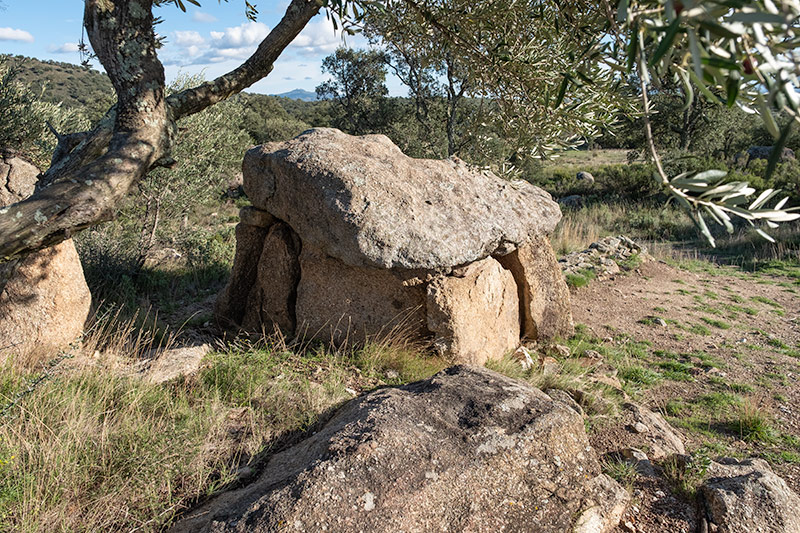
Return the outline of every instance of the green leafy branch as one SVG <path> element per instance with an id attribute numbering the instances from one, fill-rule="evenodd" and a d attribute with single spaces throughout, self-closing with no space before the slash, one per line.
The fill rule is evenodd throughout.
<path id="1" fill-rule="evenodd" d="M 738 217 L 748 222 L 759 235 L 773 242 L 773 238 L 755 223 L 764 222 L 769 229 L 800 218 L 796 208 L 785 208 L 788 196 L 768 208 L 769 203 L 780 195 L 780 190 L 767 189 L 750 200 L 757 191 L 745 182 L 725 183 L 726 172 L 721 170 L 684 173 L 670 179 L 665 172 L 653 140 L 648 95 L 653 77 L 670 73 L 685 87 L 686 109 L 696 97 L 695 87 L 701 96 L 719 105 L 738 106 L 746 112 L 759 114 L 775 140 L 767 170 L 767 177 L 774 171 L 794 122 L 800 122 L 799 62 L 794 52 L 800 44 L 800 2 L 793 0 L 772 1 L 718 0 L 701 1 L 689 0 L 620 0 L 617 11 L 618 32 L 627 32 L 626 49 L 628 72 L 635 71 L 639 77 L 648 147 L 656 166 L 656 177 L 676 201 L 684 207 L 709 243 L 716 245 L 703 214 L 730 232 L 734 231 L 731 217 Z M 773 115 L 782 111 L 792 118 L 781 132 Z M 655 51 L 647 58 L 647 49 Z"/>

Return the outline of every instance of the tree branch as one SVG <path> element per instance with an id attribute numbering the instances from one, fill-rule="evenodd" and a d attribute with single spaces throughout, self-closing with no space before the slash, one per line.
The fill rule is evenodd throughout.
<path id="1" fill-rule="evenodd" d="M 322 5 L 321 0 L 292 0 L 283 17 L 278 24 L 260 44 L 255 53 L 236 69 L 196 88 L 188 89 L 168 97 L 167 101 L 176 120 L 198 112 L 233 95 L 238 93 L 265 77 L 271 72 L 274 63 L 283 51 L 319 11 Z"/>

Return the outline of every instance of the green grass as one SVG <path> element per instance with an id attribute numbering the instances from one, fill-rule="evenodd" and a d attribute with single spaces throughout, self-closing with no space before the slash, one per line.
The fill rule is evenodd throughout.
<path id="1" fill-rule="evenodd" d="M 664 378 L 675 381 L 694 381 L 694 378 L 691 372 L 693 368 L 692 364 L 683 363 L 673 360 L 665 361 L 658 363 L 659 368 L 661 368 Z"/>
<path id="2" fill-rule="evenodd" d="M 730 329 L 731 325 L 721 320 L 708 317 L 701 317 L 701 320 L 707 324 L 720 329 Z"/>
<path id="3" fill-rule="evenodd" d="M 615 460 L 611 459 L 602 461 L 602 469 L 605 474 L 619 482 L 628 492 L 632 492 L 634 482 L 638 476 L 636 465 L 622 459 Z"/>
<path id="4" fill-rule="evenodd" d="M 661 380 L 662 376 L 657 372 L 643 367 L 639 365 L 633 365 L 625 367 L 619 369 L 618 376 L 620 379 L 639 385 L 643 385 L 647 386 L 656 384 Z"/>
<path id="5" fill-rule="evenodd" d="M 688 331 L 697 335 L 701 335 L 705 336 L 710 334 L 710 330 L 702 324 L 692 324 L 688 329 Z"/>
<path id="6" fill-rule="evenodd" d="M 567 274 L 565 278 L 568 285 L 573 288 L 578 288 L 586 286 L 594 279 L 595 279 L 596 275 L 594 271 L 590 269 L 583 269 L 578 272 L 574 274 Z"/>
<path id="7" fill-rule="evenodd" d="M 750 300 L 757 302 L 770 306 L 776 309 L 782 310 L 783 306 L 779 303 L 769 298 L 762 296 L 753 296 Z"/>
<path id="8" fill-rule="evenodd" d="M 757 408 L 750 403 L 746 403 L 741 408 L 737 419 L 732 422 L 732 429 L 739 432 L 742 439 L 746 441 L 761 444 L 768 444 L 777 442 L 780 435 L 773 425 L 771 418 L 762 410 Z"/>
<path id="9" fill-rule="evenodd" d="M 423 356 L 411 347 L 384 344 L 334 353 L 317 347 L 294 351 L 281 345 L 238 343 L 224 351 L 209 354 L 197 376 L 160 385 L 110 372 L 100 366 L 55 375 L 28 395 L 0 421 L 0 531 L 42 532 L 47 531 L 161 531 L 179 511 L 235 480 L 238 467 L 257 461 L 274 446 L 297 437 L 298 433 L 312 429 L 328 411 L 353 396 L 348 387 L 360 392 L 386 382 L 402 383 L 426 377 L 447 366 L 445 361 Z M 1 371 L 5 398 L 27 385 L 28 374 L 19 367 L 7 364 Z"/>

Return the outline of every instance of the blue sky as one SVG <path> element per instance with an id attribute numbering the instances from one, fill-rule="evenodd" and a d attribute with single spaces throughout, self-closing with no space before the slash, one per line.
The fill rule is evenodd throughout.
<path id="1" fill-rule="evenodd" d="M 259 9 L 258 22 L 248 21 L 244 14 L 244 0 L 232 0 L 220 3 L 216 0 L 199 0 L 203 7 L 198 8 L 186 2 L 186 14 L 171 5 L 158 8 L 155 13 L 165 21 L 156 28 L 159 34 L 166 36 L 167 42 L 158 54 L 165 67 L 168 82 L 180 74 L 194 74 L 202 72 L 208 80 L 236 67 L 255 50 L 256 46 L 278 22 L 288 4 L 288 0 L 250 0 Z M 82 28 L 83 0 L 0 0 L 0 52 L 73 63 L 80 63 L 77 47 Z M 250 88 L 251 92 L 274 94 L 298 88 L 313 91 L 325 78 L 321 72 L 321 60 L 343 43 L 323 13 L 315 17 L 279 59 L 270 75 Z M 347 36 L 347 45 L 364 48 L 365 38 Z M 391 94 L 406 94 L 396 80 L 389 80 Z"/>

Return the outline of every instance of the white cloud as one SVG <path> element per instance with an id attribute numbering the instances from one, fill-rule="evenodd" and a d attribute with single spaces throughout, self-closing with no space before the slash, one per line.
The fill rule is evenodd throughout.
<path id="1" fill-rule="evenodd" d="M 334 29 L 331 21 L 326 19 L 316 22 L 309 23 L 290 45 L 290 47 L 295 48 L 300 54 L 309 55 L 329 54 L 336 50 L 336 48 L 343 45 L 342 37 Z"/>
<path id="2" fill-rule="evenodd" d="M 173 32 L 175 44 L 184 47 L 200 46 L 206 44 L 206 40 L 196 31 L 182 31 L 178 30 Z"/>
<path id="3" fill-rule="evenodd" d="M 0 41 L 13 41 L 34 42 L 34 37 L 28 32 L 24 30 L 19 29 L 15 29 L 8 27 L 0 27 Z"/>
<path id="4" fill-rule="evenodd" d="M 235 27 L 227 27 L 224 32 L 210 32 L 212 40 L 212 45 L 219 49 L 232 48 L 238 48 L 250 46 L 254 48 L 269 34 L 269 27 L 262 23 L 250 21 Z"/>
<path id="5" fill-rule="evenodd" d="M 51 53 L 64 54 L 75 53 L 79 52 L 79 47 L 77 43 L 65 43 L 61 45 L 51 45 L 48 49 Z"/>
<path id="6" fill-rule="evenodd" d="M 212 23 L 217 22 L 217 18 L 210 14 L 203 12 L 197 11 L 193 13 L 192 18 L 193 21 L 203 23 Z"/>

